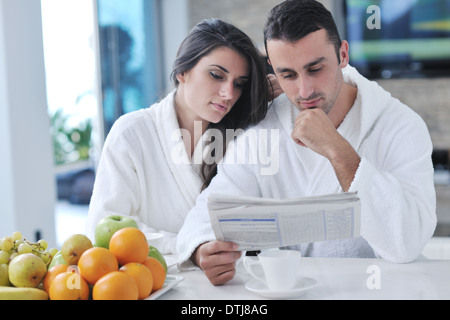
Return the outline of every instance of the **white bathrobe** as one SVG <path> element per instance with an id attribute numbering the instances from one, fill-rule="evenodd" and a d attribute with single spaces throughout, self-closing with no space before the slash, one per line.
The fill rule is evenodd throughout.
<path id="1" fill-rule="evenodd" d="M 362 159 L 349 191 L 358 193 L 361 200 L 361 238 L 300 244 L 296 246 L 304 256 L 321 257 L 380 257 L 390 261 L 400 263 L 412 261 L 417 257 L 434 232 L 436 224 L 436 203 L 431 156 L 432 144 L 426 125 L 419 116 L 376 84 L 363 77 L 351 66 L 344 69 L 344 80 L 358 88 L 357 99 L 337 131 L 349 141 Z M 294 122 L 299 112 L 283 94 L 274 102 L 265 120 L 251 130 L 279 130 L 279 145 L 275 145 L 267 154 L 279 154 L 279 169 L 271 174 L 262 174 L 268 160 L 243 164 L 228 158 L 236 152 L 242 152 L 241 136 L 234 145 L 229 147 L 224 162 L 209 187 L 198 197 L 196 205 L 189 214 L 178 236 L 179 268 L 183 270 L 194 267 L 189 258 L 198 245 L 215 239 L 208 216 L 207 199 L 210 193 L 223 193 L 272 198 L 292 198 L 343 192 L 333 168 L 327 159 L 309 149 L 296 145 L 291 138 Z M 257 147 L 245 151 L 254 159 L 262 159 Z M 259 134 L 259 142 L 265 134 Z M 258 142 L 252 142 L 254 147 Z"/>
<path id="2" fill-rule="evenodd" d="M 200 165 L 193 164 L 185 149 L 174 107 L 174 91 L 160 102 L 155 104 L 148 108 L 126 114 L 117 120 L 106 139 L 99 164 L 89 210 L 87 225 L 87 234 L 93 241 L 96 223 L 105 216 L 115 214 L 130 216 L 136 220 L 140 229 L 146 233 L 162 233 L 164 237 L 149 242 L 165 254 L 174 254 L 176 249 L 176 235 L 183 223 L 186 216 L 195 203 L 195 199 L 200 192 L 203 181 L 200 176 L 199 169 Z M 194 154 L 201 150 L 202 143 L 197 144 Z"/>

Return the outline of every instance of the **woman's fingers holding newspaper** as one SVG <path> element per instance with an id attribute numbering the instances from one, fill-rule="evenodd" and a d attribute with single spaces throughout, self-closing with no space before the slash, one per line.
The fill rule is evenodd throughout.
<path id="1" fill-rule="evenodd" d="M 195 264 L 204 270 L 205 274 L 213 285 L 221 285 L 229 281 L 234 278 L 236 270 L 236 262 L 241 256 L 241 252 L 237 251 L 238 247 L 235 243 L 219 241 L 215 241 L 209 242 L 200 245 L 194 253 L 193 258 Z"/>

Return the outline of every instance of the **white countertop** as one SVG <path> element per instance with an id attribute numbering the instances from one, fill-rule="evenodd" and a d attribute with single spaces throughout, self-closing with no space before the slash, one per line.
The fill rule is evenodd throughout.
<path id="1" fill-rule="evenodd" d="M 408 264 L 394 264 L 380 259 L 336 258 L 302 258 L 300 276 L 312 278 L 317 281 L 317 285 L 303 292 L 297 299 L 403 299 L 450 299 L 450 260 L 417 260 Z M 233 280 L 222 286 L 212 286 L 202 271 L 179 272 L 175 267 L 169 268 L 169 273 L 185 278 L 173 288 L 158 298 L 164 300 L 253 300 L 265 298 L 245 288 L 245 284 L 252 279 L 240 263 L 237 267 L 237 274 Z"/>

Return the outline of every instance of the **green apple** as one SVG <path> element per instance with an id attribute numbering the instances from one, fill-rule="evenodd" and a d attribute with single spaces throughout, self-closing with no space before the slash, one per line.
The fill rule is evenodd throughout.
<path id="1" fill-rule="evenodd" d="M 63 264 L 68 265 L 67 263 L 62 256 L 61 251 L 58 251 L 52 259 L 52 260 L 48 267 L 48 270 L 52 268 L 53 266 Z"/>
<path id="2" fill-rule="evenodd" d="M 95 233 L 95 246 L 109 249 L 109 243 L 110 239 L 115 232 L 123 228 L 127 227 L 131 227 L 138 228 L 137 222 L 133 219 L 131 217 L 118 215 L 111 215 L 101 219 L 96 226 Z"/>
<path id="3" fill-rule="evenodd" d="M 149 246 L 149 252 L 148 256 L 155 258 L 162 264 L 167 274 L 167 268 L 168 270 L 167 264 L 164 257 L 157 248 L 153 247 L 154 246 Z"/>
<path id="4" fill-rule="evenodd" d="M 11 286 L 11 284 L 9 280 L 8 267 L 8 265 L 6 264 L 0 264 L 0 286 Z"/>
<path id="5" fill-rule="evenodd" d="M 63 258 L 68 265 L 77 265 L 80 258 L 83 252 L 93 247 L 92 243 L 88 237 L 82 234 L 74 234 L 65 240 L 62 246 L 60 251 Z"/>
<path id="6" fill-rule="evenodd" d="M 17 287 L 36 287 L 40 284 L 44 277 L 47 271 L 47 267 L 41 258 L 31 253 L 26 253 L 20 255 L 16 257 L 10 262 L 9 267 L 9 279 L 12 284 Z"/>

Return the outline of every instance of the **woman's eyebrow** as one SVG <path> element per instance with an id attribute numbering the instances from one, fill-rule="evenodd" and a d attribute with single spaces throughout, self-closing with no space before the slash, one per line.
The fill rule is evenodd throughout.
<path id="1" fill-rule="evenodd" d="M 223 67 L 219 65 L 213 64 L 209 66 L 212 66 L 217 67 L 223 71 L 224 72 L 228 74 L 229 74 L 229 71 Z"/>
<path id="2" fill-rule="evenodd" d="M 229 71 L 225 68 L 219 65 L 213 64 L 209 66 L 211 66 L 216 67 L 220 69 L 224 72 L 228 74 L 229 74 Z M 238 78 L 243 79 L 249 80 L 248 79 L 250 78 L 247 76 L 242 76 Z"/>

